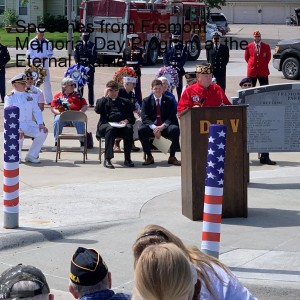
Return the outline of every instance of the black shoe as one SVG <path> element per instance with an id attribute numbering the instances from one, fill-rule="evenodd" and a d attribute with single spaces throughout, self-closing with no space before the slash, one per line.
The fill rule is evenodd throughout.
<path id="1" fill-rule="evenodd" d="M 130 151 L 135 152 L 139 152 L 140 150 L 140 148 L 135 146 L 132 146 L 132 150 Z"/>
<path id="2" fill-rule="evenodd" d="M 124 160 L 124 166 L 130 167 L 134 167 L 134 163 L 129 159 L 125 159 L 127 160 Z"/>
<path id="3" fill-rule="evenodd" d="M 263 164 L 272 165 L 276 165 L 276 162 L 271 160 L 269 157 L 261 157 L 260 159 L 260 163 Z"/>
<path id="4" fill-rule="evenodd" d="M 111 162 L 111 160 L 109 159 L 105 159 L 103 164 L 104 166 L 105 167 L 110 169 L 114 169 L 115 168 Z"/>

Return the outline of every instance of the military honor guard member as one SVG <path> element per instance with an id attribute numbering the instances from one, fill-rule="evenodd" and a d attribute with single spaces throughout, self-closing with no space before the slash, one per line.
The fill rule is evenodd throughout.
<path id="1" fill-rule="evenodd" d="M 10 55 L 8 51 L 6 46 L 5 46 L 0 43 L 0 92 L 2 103 L 4 102 L 4 98 L 6 94 L 6 82 L 5 77 L 6 69 L 5 71 L 6 65 L 10 60 Z"/>
<path id="2" fill-rule="evenodd" d="M 49 105 L 53 98 L 50 80 L 49 60 L 53 55 L 53 50 L 50 42 L 44 36 L 45 28 L 37 28 L 37 33 L 36 37 L 29 41 L 28 48 L 26 54 L 27 58 L 30 59 L 30 65 L 40 65 L 45 68 L 47 73 L 45 77 L 44 84 L 44 92 L 46 101 Z"/>
<path id="3" fill-rule="evenodd" d="M 144 56 L 144 52 L 142 48 L 137 46 L 136 42 L 139 38 L 137 34 L 130 34 L 127 36 L 128 40 L 128 47 L 125 48 L 123 52 L 123 60 L 126 66 L 129 67 L 133 68 L 136 74 L 137 78 L 137 80 L 136 85 L 134 89 L 136 98 L 140 106 L 142 102 L 141 83 L 141 67 L 143 63 Z"/>
<path id="4" fill-rule="evenodd" d="M 270 47 L 268 44 L 261 41 L 261 34 L 259 31 L 255 31 L 253 34 L 254 41 L 247 45 L 244 55 L 245 59 L 247 63 L 247 77 L 251 77 L 253 87 L 255 87 L 258 79 L 260 86 L 269 84 L 268 75 L 270 74 L 269 70 L 268 65 L 271 59 L 271 52 Z"/>
<path id="5" fill-rule="evenodd" d="M 34 138 L 31 146 L 25 158 L 26 162 L 36 163 L 40 163 L 39 154 L 43 144 L 46 139 L 48 131 L 43 122 L 43 118 L 42 113 L 36 101 L 33 99 L 32 94 L 26 91 L 26 81 L 25 74 L 22 73 L 17 75 L 10 80 L 10 83 L 12 83 L 13 89 L 9 94 L 5 96 L 5 101 L 4 108 L 11 106 L 15 106 L 19 107 L 20 111 L 19 123 L 20 123 L 19 137 L 20 161 L 21 159 L 21 151 L 24 139 L 24 135 L 29 136 Z M 35 122 L 33 119 L 34 116 Z"/>
<path id="6" fill-rule="evenodd" d="M 207 62 L 211 64 L 212 65 L 213 75 L 216 79 L 216 83 L 222 87 L 225 92 L 226 86 L 226 67 L 229 61 L 229 50 L 228 46 L 220 43 L 221 34 L 217 31 L 213 33 L 213 37 L 212 44 L 207 45 L 206 54 L 207 58 Z"/>
<path id="7" fill-rule="evenodd" d="M 170 46 L 168 50 L 164 53 L 163 60 L 164 66 L 170 66 L 177 70 L 179 82 L 177 88 L 176 88 L 178 100 L 178 102 L 182 93 L 183 83 L 183 82 L 182 78 L 185 73 L 184 66 L 187 59 L 187 50 L 186 46 L 182 43 L 181 39 L 181 35 L 178 33 L 174 33 L 176 34 L 172 34 L 172 37 Z"/>
<path id="8" fill-rule="evenodd" d="M 195 71 L 193 72 L 186 72 L 185 74 L 186 84 L 183 89 L 182 94 L 186 88 L 191 85 L 196 83 L 197 81 L 196 73 Z"/>
<path id="9" fill-rule="evenodd" d="M 226 96 L 224 90 L 218 85 L 212 83 L 212 68 L 210 64 L 206 63 L 204 64 L 196 66 L 197 79 L 197 83 L 190 86 L 185 89 L 178 104 L 178 112 L 179 114 L 186 109 L 192 107 L 218 106 L 227 105 L 231 105 L 231 103 Z"/>
<path id="10" fill-rule="evenodd" d="M 95 44 L 89 40 L 90 38 L 90 33 L 86 31 L 84 31 L 81 35 L 81 41 L 78 42 L 75 48 L 74 57 L 76 63 L 85 67 L 88 67 L 89 69 L 87 73 L 88 77 L 88 98 L 89 106 L 92 107 L 94 106 L 94 81 L 95 65 L 94 65 L 97 59 L 97 53 L 95 48 Z M 84 93 L 83 86 L 80 90 L 81 95 L 83 98 L 83 91 Z"/>

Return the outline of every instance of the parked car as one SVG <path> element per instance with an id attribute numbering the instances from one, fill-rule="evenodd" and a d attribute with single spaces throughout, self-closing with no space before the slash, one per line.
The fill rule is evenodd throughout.
<path id="1" fill-rule="evenodd" d="M 208 23 L 207 21 L 206 26 L 206 40 L 212 40 L 213 33 L 217 31 L 218 31 L 217 26 L 216 24 Z"/>
<path id="2" fill-rule="evenodd" d="M 226 17 L 223 13 L 210 13 L 207 19 L 209 23 L 211 23 L 215 24 L 219 27 L 221 27 L 224 32 L 225 30 L 225 34 L 229 32 L 230 30 Z"/>
<path id="3" fill-rule="evenodd" d="M 283 40 L 279 41 L 275 48 L 275 53 L 273 56 L 273 67 L 279 71 L 282 71 L 285 78 L 294 80 L 300 78 L 300 39 L 290 39 L 288 40 Z"/>

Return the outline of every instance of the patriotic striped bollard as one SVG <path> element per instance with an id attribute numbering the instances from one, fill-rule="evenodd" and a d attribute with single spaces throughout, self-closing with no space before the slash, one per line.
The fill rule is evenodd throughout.
<path id="1" fill-rule="evenodd" d="M 4 167 L 3 190 L 3 203 L 4 219 L 4 223 L 3 227 L 9 229 L 17 228 L 19 225 L 19 108 L 14 106 L 4 108 Z"/>
<path id="2" fill-rule="evenodd" d="M 220 235 L 222 212 L 223 189 L 224 179 L 224 166 L 225 156 L 226 134 L 226 125 L 212 124 L 209 129 L 208 150 L 205 187 L 204 204 L 203 219 L 202 240 L 201 249 L 204 253 L 217 258 L 219 257 Z"/>

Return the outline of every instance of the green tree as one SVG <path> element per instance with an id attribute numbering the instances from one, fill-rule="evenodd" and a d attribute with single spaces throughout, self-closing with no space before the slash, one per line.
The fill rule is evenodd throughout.
<path id="1" fill-rule="evenodd" d="M 208 7 L 209 10 L 213 8 L 221 9 L 221 6 L 225 6 L 226 4 L 226 0 L 204 0 L 204 1 Z"/>

